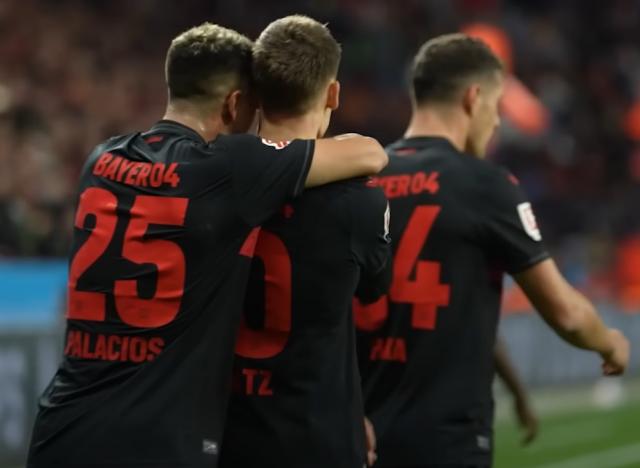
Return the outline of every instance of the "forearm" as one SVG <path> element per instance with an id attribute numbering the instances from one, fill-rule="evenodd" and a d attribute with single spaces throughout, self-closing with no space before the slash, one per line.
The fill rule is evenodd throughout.
<path id="1" fill-rule="evenodd" d="M 532 303 L 547 323 L 567 342 L 579 348 L 591 350 L 599 353 L 604 360 L 603 371 L 605 375 L 621 375 L 628 365 L 629 355 L 629 342 L 619 330 L 608 328 L 604 324 L 590 301 L 568 284 L 558 271 L 553 261 L 549 259 L 514 276 L 516 280 Z"/>
<path id="2" fill-rule="evenodd" d="M 339 137 L 316 140 L 314 155 L 309 173 L 305 183 L 306 188 L 346 179 L 363 176 L 373 175 L 381 171 L 388 164 L 388 157 L 379 142 L 373 138 L 356 135 L 348 135 Z"/>
<path id="3" fill-rule="evenodd" d="M 506 352 L 504 345 L 500 339 L 498 339 L 494 349 L 494 353 L 496 373 L 505 385 L 514 398 L 518 398 L 522 399 L 526 398 L 526 393 L 523 385 L 518 377 L 516 372 Z"/>
<path id="4" fill-rule="evenodd" d="M 567 282 L 559 272 L 553 261 L 549 259 L 514 277 L 541 316 L 555 331 L 562 338 L 569 343 L 579 348 L 591 350 L 604 354 L 610 352 L 612 344 L 608 329 L 603 323 L 591 302 Z"/>
<path id="5" fill-rule="evenodd" d="M 571 315 L 565 322 L 557 321 L 551 324 L 555 331 L 566 341 L 576 347 L 594 351 L 601 354 L 605 354 L 611 351 L 612 347 L 608 329 L 602 321 L 592 304 L 581 293 L 574 291 L 574 297 Z"/>

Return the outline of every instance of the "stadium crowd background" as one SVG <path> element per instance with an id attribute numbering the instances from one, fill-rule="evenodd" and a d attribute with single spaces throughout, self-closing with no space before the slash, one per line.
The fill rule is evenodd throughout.
<path id="1" fill-rule="evenodd" d="M 332 132 L 355 131 L 371 135 L 388 144 L 400 135 L 409 115 L 409 101 L 405 91 L 404 70 L 417 47 L 429 36 L 457 30 L 472 21 L 485 21 L 502 29 L 511 39 L 513 73 L 539 98 L 549 112 L 545 130 L 537 135 L 522 131 L 506 117 L 492 156 L 515 172 L 534 204 L 548 244 L 572 282 L 599 298 L 614 299 L 632 311 L 640 304 L 640 213 L 635 202 L 640 196 L 640 102 L 640 53 L 635 45 L 640 41 L 640 3 L 632 0 L 595 1 L 507 0 L 402 0 L 283 1 L 237 0 L 231 1 L 191 0 L 187 8 L 182 2 L 73 0 L 4 0 L 0 6 L 0 145 L 0 256 L 65 256 L 69 243 L 75 182 L 88 151 L 106 136 L 147 128 L 161 115 L 165 104 L 163 61 L 169 39 L 179 31 L 209 18 L 225 18 L 227 24 L 254 38 L 272 18 L 299 10 L 327 22 L 343 46 L 341 109 L 335 115 Z"/>

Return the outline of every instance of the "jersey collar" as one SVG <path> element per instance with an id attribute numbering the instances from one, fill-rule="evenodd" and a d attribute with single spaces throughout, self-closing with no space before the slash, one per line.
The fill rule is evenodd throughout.
<path id="1" fill-rule="evenodd" d="M 173 134 L 183 136 L 201 143 L 206 143 L 199 133 L 194 130 L 193 129 L 173 120 L 165 120 L 163 119 L 154 124 L 146 134 L 156 134 L 154 133 Z"/>
<path id="2" fill-rule="evenodd" d="M 414 149 L 418 151 L 427 148 L 440 148 L 449 150 L 455 152 L 459 152 L 449 140 L 443 137 L 437 136 L 414 136 L 416 137 L 403 138 L 390 145 L 388 149 L 395 151 L 401 149 Z"/>

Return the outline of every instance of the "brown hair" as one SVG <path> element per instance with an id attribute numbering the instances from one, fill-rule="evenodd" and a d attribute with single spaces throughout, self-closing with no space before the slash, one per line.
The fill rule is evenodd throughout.
<path id="1" fill-rule="evenodd" d="M 254 47 L 253 78 L 265 111 L 284 111 L 289 113 L 300 114 L 307 111 L 312 101 L 329 81 L 336 77 L 341 56 L 341 48 L 326 26 L 306 16 L 295 15 L 282 18 L 273 22 L 264 30 L 256 41 Z"/>
<path id="2" fill-rule="evenodd" d="M 218 100 L 226 94 L 231 86 L 247 86 L 250 79 L 252 56 L 252 42 L 245 36 L 235 31 L 210 23 L 204 23 L 179 34 L 172 42 L 167 53 L 165 72 L 170 98 Z"/>
<path id="3" fill-rule="evenodd" d="M 417 104 L 422 104 L 428 102 L 450 102 L 471 80 L 491 77 L 493 73 L 503 70 L 502 63 L 481 40 L 457 33 L 439 36 L 428 41 L 421 47 L 414 59 L 411 71 L 412 91 Z"/>

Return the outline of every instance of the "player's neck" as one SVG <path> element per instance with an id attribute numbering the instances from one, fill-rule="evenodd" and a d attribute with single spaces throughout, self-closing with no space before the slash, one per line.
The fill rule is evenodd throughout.
<path id="1" fill-rule="evenodd" d="M 163 117 L 164 120 L 172 120 L 190 128 L 195 131 L 206 141 L 214 140 L 220 133 L 227 133 L 226 128 L 220 118 L 205 117 L 200 113 L 198 109 L 194 109 L 181 105 L 178 106 L 169 104 Z"/>
<path id="2" fill-rule="evenodd" d="M 423 109 L 418 109 L 413 112 L 408 128 L 405 133 L 405 138 L 430 136 L 437 137 L 441 137 L 449 140 L 458 151 L 464 151 L 466 138 L 468 127 L 461 119 L 451 113 L 445 112 L 441 113 Z"/>
<path id="3" fill-rule="evenodd" d="M 270 115 L 262 115 L 259 134 L 264 138 L 277 141 L 299 139 L 314 139 L 318 138 L 319 125 L 317 115 L 310 113 L 300 116 Z"/>

